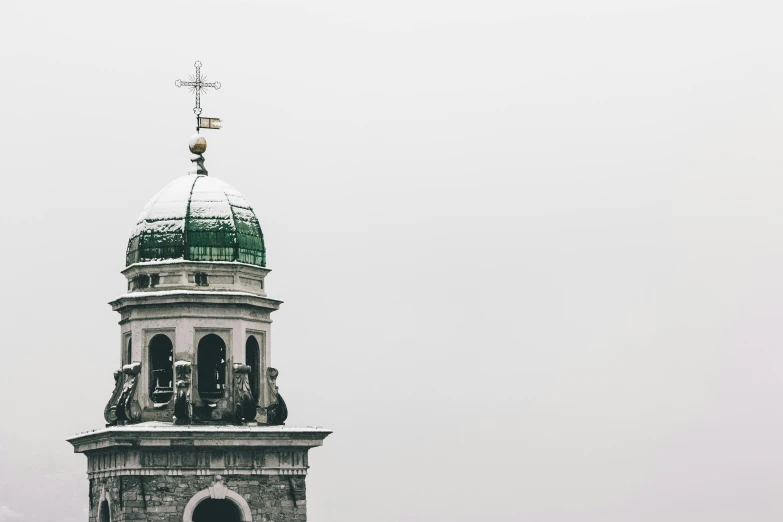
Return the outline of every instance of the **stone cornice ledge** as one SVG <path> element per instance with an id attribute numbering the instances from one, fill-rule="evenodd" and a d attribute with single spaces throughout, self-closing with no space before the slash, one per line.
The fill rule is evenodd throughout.
<path id="1" fill-rule="evenodd" d="M 188 446 L 199 447 L 232 447 L 236 446 L 251 447 L 294 447 L 307 448 L 321 446 L 326 438 L 332 431 L 318 427 L 204 425 L 176 426 L 170 423 L 156 422 L 146 422 L 132 425 L 114 426 L 78 434 L 68 440 L 74 447 L 74 452 L 81 453 L 115 447 L 138 447 L 159 448 Z"/>
<path id="2" fill-rule="evenodd" d="M 188 303 L 211 304 L 225 304 L 229 302 L 233 304 L 244 304 L 261 307 L 272 310 L 278 310 L 282 301 L 260 296 L 246 292 L 230 291 L 167 290 L 155 292 L 137 292 L 122 295 L 109 303 L 115 312 L 129 306 L 152 304 L 179 304 Z"/>
<path id="3" fill-rule="evenodd" d="M 153 269 L 175 271 L 188 269 L 196 267 L 210 270 L 239 271 L 249 273 L 257 273 L 268 274 L 272 270 L 262 266 L 234 261 L 201 261 L 178 259 L 167 259 L 154 261 L 138 262 L 128 266 L 121 271 L 122 275 L 127 275 L 152 268 Z"/>

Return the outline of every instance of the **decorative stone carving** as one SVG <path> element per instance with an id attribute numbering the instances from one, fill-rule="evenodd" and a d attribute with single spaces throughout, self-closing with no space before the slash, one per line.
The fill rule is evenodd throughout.
<path id="1" fill-rule="evenodd" d="M 191 363 L 186 361 L 176 361 L 174 365 L 176 380 L 176 395 L 173 419 L 174 424 L 190 424 L 192 419 L 191 389 L 192 385 L 191 377 L 192 371 Z"/>
<path id="2" fill-rule="evenodd" d="M 284 425 L 288 412 L 286 404 L 279 392 L 278 386 L 276 384 L 276 380 L 279 374 L 277 369 L 271 367 L 267 369 L 267 378 L 269 389 L 270 402 L 267 408 L 267 425 Z"/>
<path id="3" fill-rule="evenodd" d="M 141 417 L 141 410 L 138 403 L 135 399 L 135 393 L 138 382 L 138 378 L 141 371 L 141 364 L 137 362 L 123 366 L 123 371 L 125 379 L 116 407 L 116 412 L 117 422 L 121 424 L 138 422 Z"/>
<path id="4" fill-rule="evenodd" d="M 228 489 L 223 483 L 223 479 L 220 474 L 215 476 L 215 481 L 212 486 L 208 488 L 210 493 L 210 497 L 214 499 L 225 499 Z"/>
<path id="5" fill-rule="evenodd" d="M 88 478 L 141 475 L 154 476 L 169 475 L 197 476 L 221 474 L 225 476 L 254 475 L 280 475 L 305 476 L 309 467 L 307 449 L 293 448 L 268 448 L 264 450 L 245 447 L 232 447 L 224 449 L 190 447 L 150 448 L 141 449 L 132 446 L 133 442 L 129 439 L 125 439 L 126 447 L 94 454 L 89 456 L 88 465 Z M 195 429 L 198 424 L 185 429 Z M 226 443 L 221 439 L 217 439 L 219 443 Z"/>
<path id="6" fill-rule="evenodd" d="M 117 418 L 116 409 L 118 400 L 124 385 L 123 370 L 115 370 L 114 375 L 115 385 L 114 390 L 104 410 L 104 417 L 107 423 L 107 426 L 112 426 L 117 424 Z"/>
<path id="7" fill-rule="evenodd" d="M 256 414 L 256 406 L 249 383 L 249 376 L 251 372 L 251 367 L 243 364 L 235 363 L 234 366 L 234 419 L 237 424 L 254 421 Z"/>

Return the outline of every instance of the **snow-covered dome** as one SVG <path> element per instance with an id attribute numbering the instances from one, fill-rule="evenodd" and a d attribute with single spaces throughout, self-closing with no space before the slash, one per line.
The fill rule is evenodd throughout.
<path id="1" fill-rule="evenodd" d="M 234 261 L 261 266 L 265 266 L 265 250 L 262 231 L 252 208 L 238 191 L 223 181 L 208 176 L 190 174 L 175 179 L 150 200 L 139 217 L 128 242 L 126 257 L 126 266 L 141 262 L 172 259 L 181 259 L 199 261 Z"/>

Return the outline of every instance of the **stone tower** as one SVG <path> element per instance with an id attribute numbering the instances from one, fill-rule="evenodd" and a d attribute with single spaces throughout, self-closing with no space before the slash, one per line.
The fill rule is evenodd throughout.
<path id="1" fill-rule="evenodd" d="M 115 387 L 103 412 L 107 427 L 75 436 L 68 441 L 88 458 L 89 522 L 159 521 L 164 522 L 302 522 L 306 520 L 305 487 L 309 449 L 321 445 L 329 430 L 284 426 L 288 410 L 275 382 L 279 372 L 271 366 L 271 315 L 282 303 L 265 295 L 266 255 L 262 232 L 252 208 L 237 190 L 206 173 L 203 155 L 207 144 L 200 135 L 191 140 L 194 167 L 189 174 L 173 180 L 147 203 L 129 239 L 126 256 L 127 293 L 110 303 L 120 315 L 119 369 L 114 372 Z"/>

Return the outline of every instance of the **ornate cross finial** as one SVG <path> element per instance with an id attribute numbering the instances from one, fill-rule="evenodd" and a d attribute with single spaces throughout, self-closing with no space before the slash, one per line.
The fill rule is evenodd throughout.
<path id="1" fill-rule="evenodd" d="M 189 80 L 185 81 L 181 80 L 176 80 L 175 83 L 176 87 L 180 87 L 184 86 L 189 87 L 190 92 L 195 94 L 195 106 L 193 110 L 197 117 L 201 114 L 200 98 L 202 93 L 206 94 L 206 88 L 211 87 L 211 88 L 220 89 L 222 83 L 218 82 L 206 82 L 207 78 L 201 75 L 201 68 L 202 64 L 199 60 L 194 63 L 196 71 L 195 75 L 190 75 Z"/>

